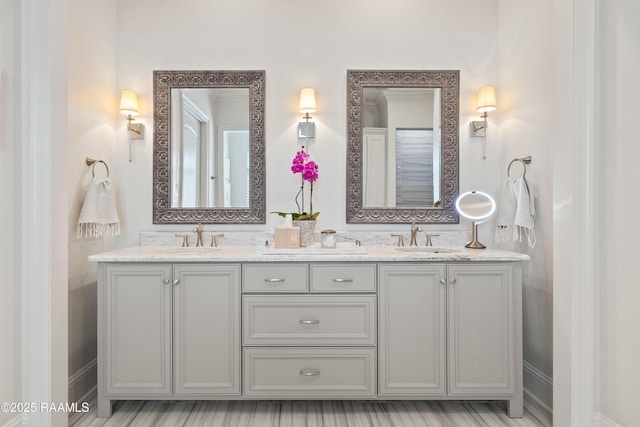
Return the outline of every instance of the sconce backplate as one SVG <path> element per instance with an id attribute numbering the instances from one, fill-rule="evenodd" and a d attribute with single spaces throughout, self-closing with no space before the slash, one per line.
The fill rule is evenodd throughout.
<path id="1" fill-rule="evenodd" d="M 484 121 L 471 121 L 470 124 L 470 136 L 473 137 L 482 137 L 486 136 L 486 126 Z"/>
<path id="2" fill-rule="evenodd" d="M 299 142 L 307 142 L 311 140 L 315 139 L 315 122 L 298 122 L 298 138 Z"/>
<path id="3" fill-rule="evenodd" d="M 139 123 L 129 123 L 127 127 L 128 134 L 128 138 L 131 139 L 143 139 L 144 137 L 144 128 L 143 124 Z"/>

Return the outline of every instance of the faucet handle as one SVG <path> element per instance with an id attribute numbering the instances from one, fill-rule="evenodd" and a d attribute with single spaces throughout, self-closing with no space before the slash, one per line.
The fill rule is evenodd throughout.
<path id="1" fill-rule="evenodd" d="M 426 246 L 432 246 L 432 237 L 437 237 L 440 235 L 438 234 L 433 234 L 425 233 L 426 239 Z"/>
<path id="2" fill-rule="evenodd" d="M 182 247 L 189 247 L 189 236 L 186 234 L 175 234 L 175 237 L 179 237 L 183 238 L 182 245 Z"/>
<path id="3" fill-rule="evenodd" d="M 396 237 L 398 238 L 397 242 L 397 246 L 399 247 L 403 247 L 405 246 L 404 241 L 404 236 L 401 234 L 392 233 L 391 235 L 392 237 Z"/>
<path id="4" fill-rule="evenodd" d="M 218 242 L 217 238 L 218 238 L 224 237 L 224 234 L 220 233 L 216 233 L 218 234 L 212 234 L 211 237 L 211 242 L 210 246 L 212 247 L 216 247 L 218 246 Z"/>

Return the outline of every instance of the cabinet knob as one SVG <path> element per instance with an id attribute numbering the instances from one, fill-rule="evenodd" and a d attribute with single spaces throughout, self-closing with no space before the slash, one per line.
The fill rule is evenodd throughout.
<path id="1" fill-rule="evenodd" d="M 170 283 L 170 279 L 166 278 L 164 279 L 163 280 L 163 284 L 168 285 Z"/>
<path id="2" fill-rule="evenodd" d="M 444 285 L 446 285 L 446 280 L 444 279 L 440 279 L 440 283 Z"/>
<path id="3" fill-rule="evenodd" d="M 175 279 L 173 282 L 173 284 L 174 286 L 179 284 L 180 280 L 179 282 L 179 279 Z"/>
<path id="4" fill-rule="evenodd" d="M 313 320 L 300 320 L 299 322 L 300 324 L 307 325 L 320 324 L 320 320 L 315 319 Z"/>
<path id="5" fill-rule="evenodd" d="M 451 278 L 453 279 L 450 279 L 450 283 L 453 285 L 454 284 L 456 284 L 457 280 L 455 278 Z"/>
<path id="6" fill-rule="evenodd" d="M 300 370 L 299 373 L 302 376 L 318 376 L 320 375 L 320 371 L 319 370 L 303 369 L 304 370 Z"/>

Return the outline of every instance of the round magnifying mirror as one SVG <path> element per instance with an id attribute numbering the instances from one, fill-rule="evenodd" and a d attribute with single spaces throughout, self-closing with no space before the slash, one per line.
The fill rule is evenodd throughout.
<path id="1" fill-rule="evenodd" d="M 462 216 L 472 221 L 472 240 L 465 245 L 466 248 L 481 249 L 487 248 L 476 239 L 478 235 L 477 230 L 478 224 L 486 221 L 495 213 L 496 207 L 495 201 L 491 196 L 486 193 L 478 191 L 472 191 L 461 194 L 456 201 L 456 209 Z"/>

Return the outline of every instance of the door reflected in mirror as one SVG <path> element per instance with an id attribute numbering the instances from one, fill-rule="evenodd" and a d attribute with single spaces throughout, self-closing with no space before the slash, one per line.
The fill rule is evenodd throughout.
<path id="1" fill-rule="evenodd" d="M 458 223 L 459 217 L 454 205 L 458 190 L 458 148 L 459 70 L 347 70 L 347 223 Z"/>
<path id="2" fill-rule="evenodd" d="M 249 88 L 172 88 L 171 93 L 171 125 L 172 129 L 171 142 L 171 208 L 249 208 Z"/>
<path id="3" fill-rule="evenodd" d="M 363 154 L 363 208 L 437 208 L 441 206 L 440 186 L 441 178 L 441 122 L 440 118 L 441 92 L 440 88 L 418 88 L 364 87 L 364 122 L 362 146 Z"/>

